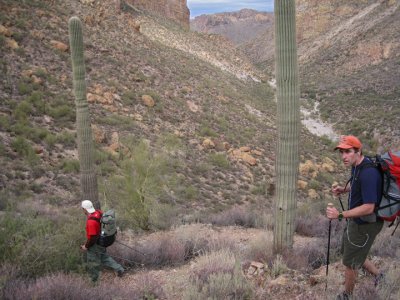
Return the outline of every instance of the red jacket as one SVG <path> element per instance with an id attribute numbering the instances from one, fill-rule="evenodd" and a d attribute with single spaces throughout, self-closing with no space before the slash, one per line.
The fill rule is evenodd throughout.
<path id="1" fill-rule="evenodd" d="M 87 249 L 88 248 L 91 247 L 96 242 L 101 230 L 100 221 L 102 215 L 102 211 L 97 209 L 94 213 L 90 214 L 87 216 L 86 227 L 86 234 L 87 240 L 85 245 Z"/>

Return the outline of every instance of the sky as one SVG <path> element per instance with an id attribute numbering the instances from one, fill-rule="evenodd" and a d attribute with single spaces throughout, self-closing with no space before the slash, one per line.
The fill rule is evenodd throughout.
<path id="1" fill-rule="evenodd" d="M 193 18 L 202 14 L 212 14 L 216 13 L 225 12 L 237 11 L 244 8 L 248 8 L 260 11 L 267 11 L 272 12 L 273 8 L 274 0 L 187 0 L 187 4 L 190 10 L 191 18 Z"/>

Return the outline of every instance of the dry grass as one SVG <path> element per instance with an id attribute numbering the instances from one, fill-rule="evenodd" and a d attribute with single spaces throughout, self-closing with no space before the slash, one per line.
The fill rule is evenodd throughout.
<path id="1" fill-rule="evenodd" d="M 265 211 L 256 208 L 240 206 L 236 205 L 225 211 L 207 217 L 202 221 L 204 222 L 219 226 L 241 226 L 247 228 L 265 228 L 271 226 L 265 214 Z"/>
<path id="2" fill-rule="evenodd" d="M 391 234 L 393 233 L 394 227 L 387 228 L 386 223 L 383 229 L 378 235 L 375 240 L 371 250 L 371 254 L 382 257 L 400 257 L 400 229 L 399 227 L 393 236 Z"/>
<path id="3" fill-rule="evenodd" d="M 242 273 L 241 268 L 234 255 L 232 252 L 225 250 L 220 250 L 220 251 L 208 253 L 198 259 L 190 277 L 191 283 L 183 298 L 186 299 L 250 299 L 253 292 L 253 287 L 245 278 Z"/>
<path id="4" fill-rule="evenodd" d="M 211 251 L 218 251 L 222 249 L 228 250 L 237 253 L 241 252 L 235 239 L 236 238 L 217 234 L 207 225 L 193 224 L 178 227 L 174 230 L 167 232 L 159 232 L 137 241 L 135 244 L 125 242 L 120 238 L 122 245 L 117 241 L 113 247 L 110 247 L 108 253 L 115 257 L 127 259 L 120 262 L 128 266 L 138 266 L 157 267 L 179 265 L 190 259 Z"/>
<path id="5" fill-rule="evenodd" d="M 50 275 L 34 280 L 30 280 L 16 277 L 16 271 L 10 271 L 9 267 L 4 267 L 1 269 L 2 279 L 2 289 L 0 294 L 0 298 L 6 300 L 10 299 L 17 300 L 37 299 L 48 300 L 58 299 L 56 300 L 69 299 L 79 300 L 90 299 L 102 299 L 106 300 L 113 299 L 165 299 L 165 295 L 159 282 L 155 281 L 154 278 L 143 277 L 139 278 L 137 283 L 134 287 L 123 285 L 119 283 L 102 283 L 98 286 L 94 286 L 90 283 L 79 276 L 60 273 Z"/>
<path id="6" fill-rule="evenodd" d="M 266 263 L 271 263 L 274 257 L 273 252 L 273 237 L 271 233 L 267 232 L 259 236 L 250 242 L 249 247 L 244 255 L 245 259 Z"/>

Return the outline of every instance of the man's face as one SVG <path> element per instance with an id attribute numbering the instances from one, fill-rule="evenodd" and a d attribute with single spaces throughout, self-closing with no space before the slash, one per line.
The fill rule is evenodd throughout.
<path id="1" fill-rule="evenodd" d="M 352 149 L 340 149 L 339 151 L 343 162 L 345 166 L 356 166 L 356 164 L 359 158 L 359 152 L 356 152 L 354 148 L 350 148 Z"/>

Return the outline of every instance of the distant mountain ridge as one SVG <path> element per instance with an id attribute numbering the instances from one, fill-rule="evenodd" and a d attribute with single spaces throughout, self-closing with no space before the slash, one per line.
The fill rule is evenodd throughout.
<path id="1" fill-rule="evenodd" d="M 195 18 L 189 23 L 192 30 L 207 33 L 219 34 L 225 37 L 236 45 L 239 45 L 247 41 L 252 38 L 259 36 L 265 29 L 273 25 L 273 13 L 256 11 L 251 9 L 243 9 L 236 12 L 221 13 L 209 15 L 202 15 Z"/>

